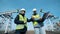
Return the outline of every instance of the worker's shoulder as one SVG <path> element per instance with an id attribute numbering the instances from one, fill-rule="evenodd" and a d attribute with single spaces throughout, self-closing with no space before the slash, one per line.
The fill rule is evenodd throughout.
<path id="1" fill-rule="evenodd" d="M 18 15 L 15 17 L 19 17 L 19 13 Z"/>
<path id="2" fill-rule="evenodd" d="M 19 16 L 19 15 L 20 14 L 16 15 Z"/>

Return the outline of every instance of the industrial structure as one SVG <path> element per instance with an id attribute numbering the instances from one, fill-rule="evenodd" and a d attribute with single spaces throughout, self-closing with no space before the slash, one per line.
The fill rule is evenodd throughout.
<path id="1" fill-rule="evenodd" d="M 3 32 L 7 32 L 5 31 L 12 32 L 12 28 L 11 30 L 12 27 L 11 25 L 12 23 L 12 19 L 14 19 L 12 16 L 12 14 L 17 13 L 19 12 L 15 10 L 16 11 L 10 11 L 0 12 L 0 33 Z M 45 26 L 46 30 L 47 33 L 48 31 L 51 32 L 60 33 L 60 26 L 57 24 L 60 24 L 60 21 L 58 17 L 54 18 L 55 17 L 51 18 L 53 17 L 49 18 L 47 18 L 46 22 L 47 26 Z M 8 29 L 8 30 L 7 31 L 7 29 Z M 29 33 L 30 33 L 30 32 L 29 31 Z"/>

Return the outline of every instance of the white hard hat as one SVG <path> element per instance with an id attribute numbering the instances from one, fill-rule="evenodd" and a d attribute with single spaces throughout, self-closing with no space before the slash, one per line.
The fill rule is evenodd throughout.
<path id="1" fill-rule="evenodd" d="M 21 11 L 24 10 L 25 11 L 24 7 L 23 9 L 22 7 Z"/>
<path id="2" fill-rule="evenodd" d="M 38 9 L 35 8 L 31 11 L 36 11 Z"/>

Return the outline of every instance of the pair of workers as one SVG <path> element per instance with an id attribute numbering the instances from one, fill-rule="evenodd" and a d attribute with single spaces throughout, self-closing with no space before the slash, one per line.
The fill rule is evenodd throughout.
<path id="1" fill-rule="evenodd" d="M 16 27 L 15 34 L 26 34 L 27 28 L 27 22 L 33 22 L 35 33 L 36 34 L 46 34 L 46 33 L 43 27 L 44 25 L 44 23 L 43 23 L 47 16 L 46 12 L 41 19 L 39 13 L 38 15 L 36 11 L 38 10 L 35 8 L 33 10 L 33 14 L 31 18 L 31 19 L 26 18 L 25 16 L 26 10 L 23 8 L 22 8 L 18 15 L 16 17 L 14 21 L 16 25 Z M 38 30 L 37 32 L 37 28 L 40 32 L 41 33 L 38 33 Z"/>

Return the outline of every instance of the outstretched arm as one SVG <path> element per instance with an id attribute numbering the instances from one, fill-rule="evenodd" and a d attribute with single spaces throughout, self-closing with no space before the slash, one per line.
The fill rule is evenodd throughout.
<path id="1" fill-rule="evenodd" d="M 42 18 L 39 19 L 38 22 L 44 22 L 45 20 L 48 16 L 49 12 L 45 13 L 44 13 L 42 17 Z"/>
<path id="2" fill-rule="evenodd" d="M 32 18 L 28 19 L 27 17 L 27 22 L 31 22 L 32 20 Z"/>

